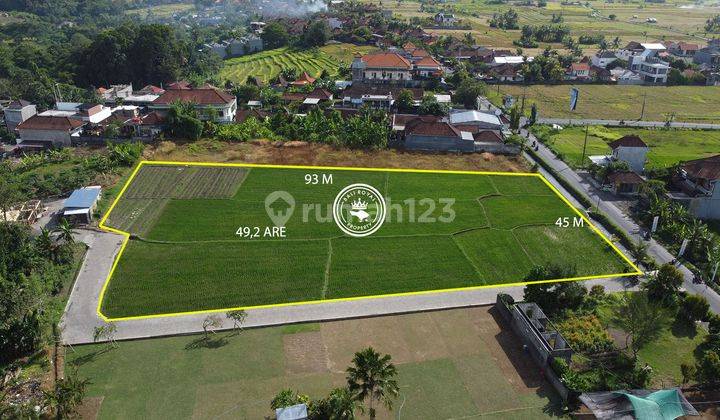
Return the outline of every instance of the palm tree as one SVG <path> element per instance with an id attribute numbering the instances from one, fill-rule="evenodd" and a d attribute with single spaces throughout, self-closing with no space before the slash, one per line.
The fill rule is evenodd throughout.
<path id="1" fill-rule="evenodd" d="M 52 392 L 48 391 L 43 391 L 46 405 L 52 407 L 55 411 L 57 419 L 63 419 L 72 417 L 76 414 L 76 410 L 83 400 L 90 381 L 86 379 L 80 379 L 73 375 L 57 381 L 55 388 Z"/>
<path id="2" fill-rule="evenodd" d="M 55 260 L 57 247 L 56 247 L 51 236 L 51 232 L 47 229 L 41 228 L 40 234 L 35 240 L 35 244 L 37 248 L 47 259 L 51 260 Z"/>
<path id="3" fill-rule="evenodd" d="M 354 420 L 356 411 L 364 412 L 363 407 L 353 398 L 353 394 L 346 388 L 337 388 L 332 390 L 328 398 L 328 402 L 330 410 L 331 418 L 339 420 Z"/>
<path id="4" fill-rule="evenodd" d="M 349 391 L 354 395 L 357 401 L 363 401 L 368 400 L 370 418 L 374 419 L 377 414 L 373 404 L 378 401 L 391 410 L 393 401 L 399 395 L 399 388 L 395 379 L 397 371 L 394 365 L 390 362 L 391 358 L 388 354 L 382 356 L 371 347 L 356 353 L 353 359 L 353 365 L 346 370 Z"/>
<path id="5" fill-rule="evenodd" d="M 72 225 L 65 219 L 61 219 L 60 223 L 58 225 L 55 230 L 58 234 L 58 240 L 63 241 L 68 244 L 73 244 L 75 241 L 73 236 L 76 232 L 73 229 Z"/>
<path id="6" fill-rule="evenodd" d="M 646 256 L 646 253 L 648 248 L 648 244 L 640 239 L 632 245 L 629 250 L 635 264 L 638 264 L 643 262 Z"/>
<path id="7" fill-rule="evenodd" d="M 697 219 L 693 219 L 686 227 L 686 237 L 689 241 L 690 249 L 690 255 L 696 255 L 696 252 L 703 249 L 713 237 L 705 223 Z"/>

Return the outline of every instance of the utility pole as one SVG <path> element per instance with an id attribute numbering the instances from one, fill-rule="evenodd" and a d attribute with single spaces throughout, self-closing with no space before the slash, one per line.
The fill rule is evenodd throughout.
<path id="1" fill-rule="evenodd" d="M 641 120 L 644 118 L 644 114 L 646 102 L 647 93 L 645 93 L 643 98 L 643 102 L 641 111 L 641 115 L 639 120 Z"/>
<path id="2" fill-rule="evenodd" d="M 582 167 L 584 163 L 584 159 L 586 154 L 586 149 L 588 137 L 588 133 L 589 125 L 586 124 L 585 129 L 584 143 L 583 148 L 581 159 L 579 163 L 581 168 Z"/>
<path id="3" fill-rule="evenodd" d="M 527 84 L 524 84 L 523 88 L 523 92 L 521 108 L 521 115 L 524 115 L 524 113 L 526 94 Z"/>

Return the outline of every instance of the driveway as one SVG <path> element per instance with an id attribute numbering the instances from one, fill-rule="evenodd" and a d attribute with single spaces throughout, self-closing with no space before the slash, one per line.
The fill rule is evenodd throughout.
<path id="1" fill-rule="evenodd" d="M 607 215 L 613 222 L 624 230 L 636 240 L 641 240 L 641 229 L 639 225 L 624 213 L 614 204 L 612 195 L 601 191 L 559 159 L 546 147 L 530 133 L 522 129 L 522 136 L 529 136 L 526 141 L 529 147 L 533 141 L 537 142 L 538 148 L 537 155 L 557 172 L 576 189 L 585 193 L 599 210 Z M 694 276 L 692 272 L 684 266 L 679 263 L 678 268 L 683 274 L 685 278 L 684 287 L 688 292 L 703 296 L 707 299 L 713 312 L 720 313 L 720 295 L 706 285 L 702 284 L 695 284 L 693 280 Z M 650 257 L 654 258 L 657 263 L 664 264 L 672 261 L 676 258 L 669 251 L 653 239 L 648 242 L 648 248 L 647 252 Z M 548 174 L 543 174 L 557 186 L 557 181 Z M 525 157 L 533 161 L 529 155 Z"/>
<path id="2" fill-rule="evenodd" d="M 82 338 L 81 342 L 92 342 L 92 337 L 95 326 L 100 325 L 101 321 L 97 314 L 96 309 L 102 287 L 110 271 L 115 258 L 119 251 L 124 239 L 122 235 L 105 232 L 83 229 L 77 229 L 76 241 L 81 241 L 88 245 L 86 255 L 73 287 L 61 321 L 61 327 L 64 343 L 73 344 L 77 342 L 78 338 Z"/>

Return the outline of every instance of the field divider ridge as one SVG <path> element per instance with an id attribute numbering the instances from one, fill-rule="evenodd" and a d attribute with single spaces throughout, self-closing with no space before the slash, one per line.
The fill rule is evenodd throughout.
<path id="1" fill-rule="evenodd" d="M 640 275 L 644 273 L 626 256 L 581 212 L 576 208 L 542 175 L 537 173 L 490 172 L 470 171 L 434 170 L 387 168 L 367 168 L 345 167 L 278 165 L 236 163 L 150 161 L 144 160 L 139 162 L 99 224 L 100 229 L 123 235 L 124 240 L 101 290 L 97 306 L 97 314 L 104 322 L 126 321 L 201 314 L 219 313 L 238 310 L 262 309 L 304 305 L 406 296 L 437 294 L 503 287 L 525 286 L 533 284 L 554 283 Z M 106 220 L 140 170 L 145 164 L 171 166 L 199 166 L 292 169 L 353 171 L 386 172 L 486 175 L 494 175 L 532 177 L 538 177 L 567 205 L 590 226 L 593 231 L 597 234 L 636 271 L 631 272 L 604 274 L 557 279 L 492 284 L 406 292 L 305 301 L 291 302 L 190 311 L 109 318 L 102 313 L 102 304 L 109 283 L 132 234 L 105 225 Z M 449 236 L 480 276 L 478 269 L 455 239 L 453 234 L 421 234 L 417 235 L 390 235 L 385 237 L 438 236 Z M 327 238 L 318 240 L 332 240 Z"/>
<path id="2" fill-rule="evenodd" d="M 332 257 L 333 252 L 332 243 L 332 238 L 327 240 L 328 244 L 328 256 L 325 269 L 323 286 L 321 292 L 321 299 L 325 300 L 326 298 L 328 286 L 329 286 L 331 269 Z"/>

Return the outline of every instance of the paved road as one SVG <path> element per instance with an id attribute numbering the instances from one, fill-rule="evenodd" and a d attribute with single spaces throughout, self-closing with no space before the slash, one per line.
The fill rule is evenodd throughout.
<path id="1" fill-rule="evenodd" d="M 622 126 L 625 127 L 664 128 L 668 126 L 665 122 L 660 121 L 626 120 L 621 124 L 620 120 L 585 119 L 552 118 L 538 118 L 537 122 L 540 124 L 556 124 L 565 126 L 570 125 L 580 126 L 589 125 Z M 711 130 L 720 130 L 720 124 L 702 123 L 671 122 L 669 127 L 676 128 L 702 129 Z"/>
<path id="2" fill-rule="evenodd" d="M 589 182 L 588 177 L 583 177 L 574 171 L 566 164 L 555 156 L 551 151 L 530 134 L 527 141 L 529 146 L 535 140 L 540 148 L 536 153 L 576 189 L 585 193 L 600 211 L 606 214 L 612 221 L 631 235 L 636 240 L 640 239 L 641 228 L 638 224 L 620 210 L 613 202 L 614 195 L 599 190 Z M 684 288 L 689 292 L 704 296 L 708 301 L 713 312 L 720 313 L 720 295 L 706 285 L 693 283 L 693 273 L 683 265 L 677 266 L 685 276 Z M 654 239 L 648 242 L 648 254 L 661 264 L 670 262 L 676 258 Z M 524 137 L 528 135 L 527 131 L 522 131 Z"/>
<path id="3" fill-rule="evenodd" d="M 75 343 L 77 338 L 81 337 L 85 338 L 85 342 L 92 342 L 93 329 L 101 323 L 96 311 L 100 293 L 105 280 L 110 271 L 115 258 L 122 244 L 123 236 L 112 233 L 88 230 L 79 230 L 75 240 L 84 242 L 89 246 L 83 263 L 72 290 L 61 321 L 61 326 L 64 341 L 69 344 Z"/>
<path id="4" fill-rule="evenodd" d="M 423 311 L 483 305 L 494 303 L 499 292 L 507 293 L 519 300 L 523 295 L 523 287 L 499 287 L 495 288 L 466 291 L 434 293 L 419 295 L 364 299 L 351 301 L 308 304 L 274 308 L 249 310 L 244 327 L 256 327 L 315 321 L 323 321 Z M 74 294 L 64 318 L 63 340 L 65 344 L 84 344 L 93 342 L 93 328 L 103 322 L 96 316 L 95 309 L 97 297 L 94 291 L 104 277 L 93 278 L 85 275 L 78 279 L 79 287 L 87 291 Z M 202 332 L 202 324 L 207 315 L 201 314 L 115 322 L 117 328 L 116 339 L 120 340 L 195 333 Z M 588 288 L 600 283 L 609 292 L 633 289 L 636 286 L 623 279 L 614 278 L 590 280 L 585 283 Z M 222 329 L 230 329 L 233 322 L 220 313 L 223 323 Z M 107 240 L 111 243 L 115 240 L 111 238 Z"/>
<path id="5" fill-rule="evenodd" d="M 522 299 L 523 291 L 521 287 L 502 287 L 469 291 L 433 293 L 418 295 L 299 305 L 275 308 L 250 310 L 244 327 L 256 327 L 313 321 L 322 321 L 442 309 L 481 305 L 495 303 L 497 293 L 507 293 L 518 299 Z M 96 309 L 101 289 L 124 238 L 114 233 L 81 230 L 76 239 L 89 245 L 87 254 L 71 293 L 61 324 L 64 343 L 73 345 L 93 343 L 93 329 L 104 322 L 97 316 Z M 116 322 L 116 340 L 132 339 L 202 332 L 202 322 L 207 315 L 188 315 Z M 603 285 L 608 292 L 631 289 L 635 286 L 624 279 L 610 278 L 586 281 L 585 285 L 589 288 L 597 284 Z M 223 320 L 223 328 L 230 328 L 233 324 L 223 314 L 219 314 Z"/>

